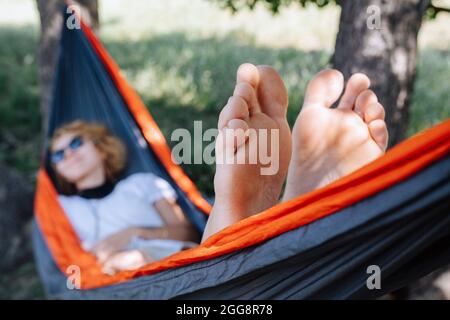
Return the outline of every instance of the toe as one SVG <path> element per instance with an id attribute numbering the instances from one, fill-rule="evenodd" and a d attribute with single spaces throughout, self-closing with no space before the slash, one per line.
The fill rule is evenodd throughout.
<path id="1" fill-rule="evenodd" d="M 260 79 L 258 68 L 254 65 L 250 63 L 245 63 L 241 65 L 240 65 L 237 71 L 237 76 L 236 83 L 249 83 L 252 87 L 256 89 L 259 83 Z"/>
<path id="2" fill-rule="evenodd" d="M 238 119 L 234 119 L 229 121 L 224 133 L 224 137 L 225 139 L 224 143 L 227 149 L 231 149 L 234 152 L 241 146 L 245 143 L 248 137 L 248 132 L 249 128 L 248 124 L 244 120 Z"/>
<path id="3" fill-rule="evenodd" d="M 216 140 L 215 151 L 216 149 L 216 160 L 218 164 L 223 164 L 227 163 L 226 159 L 230 160 L 233 159 L 234 155 L 240 146 L 244 145 L 248 138 L 249 131 L 249 127 L 246 121 L 239 119 L 233 119 L 228 122 L 226 126 L 220 130 Z"/>
<path id="4" fill-rule="evenodd" d="M 368 106 L 369 106 L 378 102 L 378 99 L 375 93 L 371 90 L 366 90 L 357 96 L 354 111 L 364 119 L 364 113 Z"/>
<path id="5" fill-rule="evenodd" d="M 331 69 L 327 69 L 318 73 L 309 83 L 306 90 L 304 103 L 303 108 L 310 107 L 318 106 L 325 107 L 331 107 L 335 101 L 337 101 L 342 92 L 343 88 L 344 79 L 342 73 L 337 70 Z"/>
<path id="6" fill-rule="evenodd" d="M 247 103 L 242 97 L 234 95 L 230 98 L 226 106 L 224 107 L 219 116 L 218 126 L 219 130 L 219 135 L 216 140 L 216 156 L 220 158 L 225 155 L 229 156 L 234 154 L 239 147 L 245 143 L 249 127 L 247 121 L 249 117 L 249 111 Z"/>
<path id="7" fill-rule="evenodd" d="M 255 89 L 252 86 L 252 85 L 247 82 L 241 82 L 236 85 L 233 95 L 242 98 L 246 103 L 250 111 L 250 112 L 257 111 L 261 111 L 261 109 L 258 102 Z"/>
<path id="8" fill-rule="evenodd" d="M 380 148 L 381 150 L 385 151 L 387 147 L 388 139 L 388 133 L 387 129 L 386 124 L 383 120 L 378 119 L 373 121 L 368 124 L 369 130 L 370 133 L 373 139 L 377 144 Z"/>
<path id="9" fill-rule="evenodd" d="M 259 84 L 257 90 L 257 96 L 262 112 L 273 118 L 285 118 L 288 104 L 288 95 L 287 90 L 281 77 L 275 69 L 269 66 L 261 65 L 257 67 L 259 74 Z"/>
<path id="10" fill-rule="evenodd" d="M 362 110 L 363 118 L 366 123 L 369 123 L 375 120 L 384 120 L 385 118 L 385 111 L 383 107 L 380 103 L 376 102 L 365 106 Z"/>
<path id="11" fill-rule="evenodd" d="M 232 96 L 228 101 L 227 105 L 223 108 L 219 116 L 218 125 L 218 129 L 220 130 L 227 126 L 230 121 L 234 119 L 240 119 L 245 121 L 248 120 L 249 114 L 249 109 L 246 101 L 242 97 L 238 96 Z"/>
<path id="12" fill-rule="evenodd" d="M 354 108 L 356 101 L 357 97 L 364 91 L 368 89 L 370 85 L 370 81 L 368 77 L 361 73 L 356 73 L 351 76 L 347 83 L 345 91 L 339 103 L 338 108 L 341 109 L 348 109 L 350 110 Z"/>
<path id="13" fill-rule="evenodd" d="M 241 146 L 247 141 L 249 127 L 247 123 L 243 120 L 239 119 L 234 119 L 229 122 L 225 131 L 227 148 L 232 148 L 234 151 Z"/>

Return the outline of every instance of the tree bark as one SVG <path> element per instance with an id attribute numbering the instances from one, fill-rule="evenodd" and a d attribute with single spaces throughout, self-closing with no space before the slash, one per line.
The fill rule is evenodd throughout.
<path id="1" fill-rule="evenodd" d="M 334 67 L 343 72 L 347 79 L 352 73 L 362 72 L 370 76 L 372 89 L 378 96 L 380 101 L 386 109 L 386 119 L 390 136 L 389 145 L 393 146 L 405 138 L 409 119 L 409 108 L 416 75 L 417 37 L 425 11 L 430 4 L 430 0 L 404 0 L 400 1 L 380 0 L 341 0 L 339 3 L 342 9 L 338 34 L 336 39 L 335 52 L 332 60 Z M 373 15 L 378 7 L 380 15 L 379 25 L 376 24 Z"/>
<path id="2" fill-rule="evenodd" d="M 63 0 L 36 0 L 41 22 L 41 37 L 39 47 L 39 77 L 41 97 L 42 130 L 44 134 L 46 133 L 50 107 L 54 73 L 58 55 L 58 45 L 63 19 L 62 11 L 63 6 L 66 2 Z M 98 30 L 99 25 L 98 4 L 98 0 L 80 0 L 76 2 L 80 7 L 83 20 L 93 27 L 94 30 Z"/>

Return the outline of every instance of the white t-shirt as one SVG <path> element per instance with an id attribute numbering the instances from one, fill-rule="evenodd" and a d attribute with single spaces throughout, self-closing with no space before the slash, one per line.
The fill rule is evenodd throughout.
<path id="1" fill-rule="evenodd" d="M 130 227 L 139 227 L 143 228 L 162 227 L 164 223 L 153 204 L 163 198 L 176 198 L 176 193 L 167 181 L 151 173 L 135 173 L 118 182 L 109 194 L 101 198 L 88 199 L 77 195 L 71 196 L 59 195 L 59 200 L 78 236 L 84 249 L 89 251 L 93 249 L 96 244 L 107 237 Z M 147 240 L 135 238 L 126 249 L 140 249 L 145 250 L 154 258 L 158 260 L 175 253 L 186 247 L 193 247 L 195 243 L 164 239 L 157 239 Z"/>

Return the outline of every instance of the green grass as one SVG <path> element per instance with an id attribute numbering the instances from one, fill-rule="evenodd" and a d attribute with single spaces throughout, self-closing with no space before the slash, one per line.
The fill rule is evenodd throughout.
<path id="1" fill-rule="evenodd" d="M 30 28 L 8 29 L 2 28 L 0 32 L 0 38 L 4 45 L 0 46 L 0 161 L 10 164 L 31 177 L 36 168 L 36 161 L 38 161 L 40 124 L 39 93 L 37 78 L 37 65 L 36 58 L 37 36 L 36 31 Z"/>
<path id="2" fill-rule="evenodd" d="M 36 272 L 34 262 L 30 262 L 22 265 L 12 272 L 5 275 L 0 275 L 0 300 L 11 299 L 45 299 L 45 294 L 41 282 Z"/>
<path id="3" fill-rule="evenodd" d="M 445 51 L 425 49 L 419 52 L 419 58 L 417 70 L 418 74 L 415 84 L 415 91 L 412 99 L 411 114 L 409 122 L 408 133 L 409 136 L 440 122 L 445 119 L 450 118 L 450 92 L 449 88 L 450 82 L 450 51 Z"/>

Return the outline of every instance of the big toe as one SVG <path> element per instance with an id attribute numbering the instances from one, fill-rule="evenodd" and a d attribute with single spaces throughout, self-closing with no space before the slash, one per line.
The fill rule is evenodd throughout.
<path id="1" fill-rule="evenodd" d="M 247 83 L 251 85 L 252 87 L 256 89 L 258 85 L 260 80 L 260 76 L 258 70 L 258 68 L 254 65 L 250 63 L 245 63 L 240 65 L 237 71 L 236 84 L 243 83 Z"/>
<path id="2" fill-rule="evenodd" d="M 269 66 L 261 65 L 257 67 L 259 74 L 259 84 L 257 90 L 257 95 L 262 112 L 273 118 L 281 117 L 285 119 L 288 105 L 288 92 L 280 75 L 275 69 Z"/>
<path id="3" fill-rule="evenodd" d="M 344 78 L 341 72 L 337 70 L 333 69 L 327 69 L 316 74 L 312 80 L 308 84 L 305 96 L 304 104 L 303 108 L 308 107 L 313 107 L 317 106 L 322 107 L 331 107 L 339 98 L 342 92 L 344 84 Z"/>

